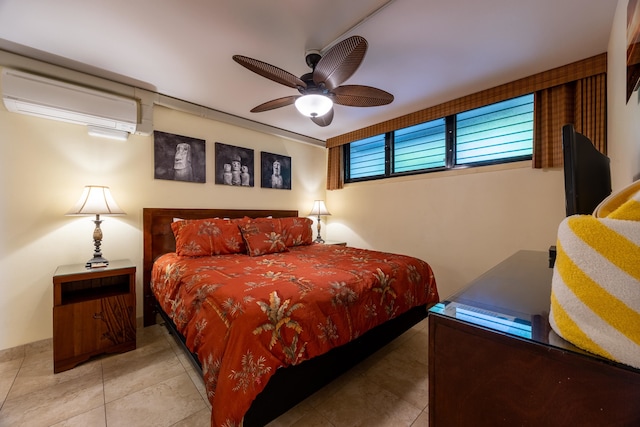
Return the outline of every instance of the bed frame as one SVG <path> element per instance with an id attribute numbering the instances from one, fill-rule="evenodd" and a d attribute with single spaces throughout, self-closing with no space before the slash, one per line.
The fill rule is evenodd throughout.
<path id="1" fill-rule="evenodd" d="M 397 337 L 427 316 L 427 307 L 423 305 L 414 308 L 403 314 L 369 331 L 353 341 L 295 366 L 279 369 L 272 377 L 265 388 L 256 398 L 244 418 L 244 427 L 262 426 L 281 415 Z M 150 288 L 151 271 L 154 260 L 159 256 L 168 252 L 175 252 L 175 241 L 170 225 L 174 218 L 193 219 L 212 218 L 271 217 L 298 217 L 298 210 L 244 210 L 210 209 L 143 208 L 143 283 L 144 327 L 156 324 L 156 315 L 160 315 L 171 333 L 175 335 L 196 368 L 201 371 L 201 366 L 196 356 L 187 349 L 184 337 L 178 332 L 170 318 L 160 309 Z"/>

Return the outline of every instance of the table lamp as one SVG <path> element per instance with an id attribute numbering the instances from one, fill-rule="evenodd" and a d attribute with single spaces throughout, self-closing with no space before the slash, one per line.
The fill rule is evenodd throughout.
<path id="1" fill-rule="evenodd" d="M 331 215 L 327 209 L 323 200 L 315 200 L 313 206 L 309 215 L 317 215 L 317 236 L 314 242 L 318 243 L 322 243 L 326 242 L 321 238 L 321 224 L 320 215 Z"/>
<path id="2" fill-rule="evenodd" d="M 103 235 L 100 225 L 101 224 L 100 215 L 124 215 L 125 213 L 120 208 L 114 200 L 108 186 L 85 186 L 83 193 L 76 204 L 66 215 L 95 215 L 95 228 L 93 234 L 94 246 L 95 248 L 93 258 L 86 262 L 86 268 L 106 267 L 110 262 L 103 257 L 100 248 Z"/>

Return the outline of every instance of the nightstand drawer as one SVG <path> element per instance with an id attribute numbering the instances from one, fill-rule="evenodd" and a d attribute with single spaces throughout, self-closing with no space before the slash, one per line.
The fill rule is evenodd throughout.
<path id="1" fill-rule="evenodd" d="M 135 324 L 135 298 L 129 295 L 122 295 L 55 307 L 53 320 L 54 334 L 54 363 L 57 372 L 65 369 L 58 369 L 69 361 L 75 364 L 92 356 L 106 352 L 117 352 L 135 348 L 136 335 Z"/>

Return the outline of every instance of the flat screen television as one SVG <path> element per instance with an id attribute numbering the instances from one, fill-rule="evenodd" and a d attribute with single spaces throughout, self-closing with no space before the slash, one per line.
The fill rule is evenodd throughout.
<path id="1" fill-rule="evenodd" d="M 577 132 L 572 124 L 563 125 L 562 131 L 566 209 L 567 216 L 578 214 L 591 214 L 601 201 L 611 194 L 610 159 L 597 150 L 589 138 Z"/>

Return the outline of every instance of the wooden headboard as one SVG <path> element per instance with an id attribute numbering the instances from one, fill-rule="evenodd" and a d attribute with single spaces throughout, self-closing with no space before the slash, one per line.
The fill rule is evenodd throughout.
<path id="1" fill-rule="evenodd" d="M 241 218 L 246 216 L 251 218 L 266 217 L 298 217 L 298 210 L 259 210 L 217 209 L 161 208 L 143 208 L 143 314 L 144 326 L 155 324 L 155 300 L 150 288 L 151 272 L 154 260 L 162 254 L 175 251 L 175 239 L 170 226 L 174 218 L 189 219 L 220 218 Z"/>

